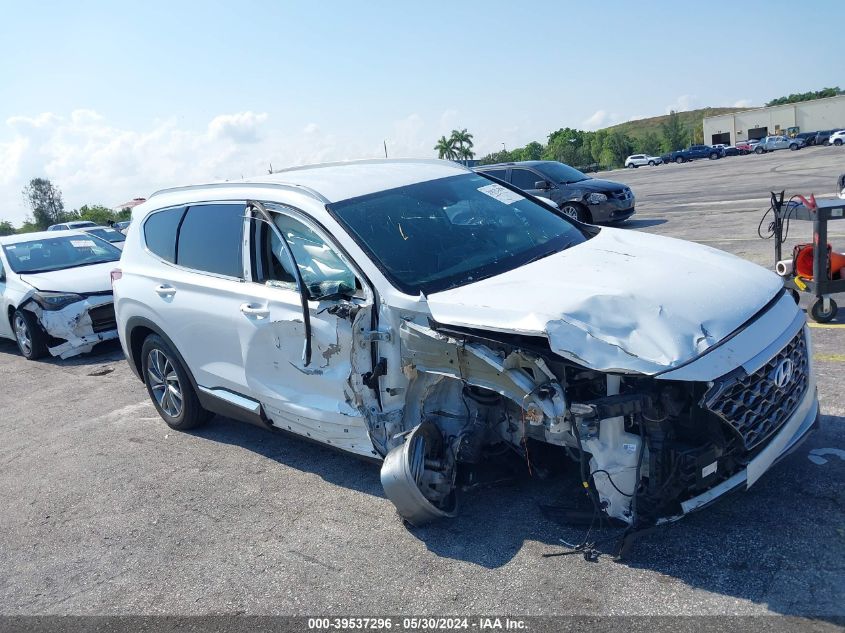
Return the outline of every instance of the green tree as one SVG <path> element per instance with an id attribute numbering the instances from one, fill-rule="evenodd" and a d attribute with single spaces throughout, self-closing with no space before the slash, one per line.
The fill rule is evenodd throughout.
<path id="1" fill-rule="evenodd" d="M 631 154 L 633 150 L 632 142 L 627 135 L 618 130 L 613 130 L 606 138 L 602 152 L 603 158 L 608 154 L 612 157 L 609 166 L 619 166 L 623 165 L 627 156 Z M 604 160 L 602 164 L 607 164 Z"/>
<path id="2" fill-rule="evenodd" d="M 442 159 L 453 160 L 457 158 L 457 154 L 453 139 L 441 136 L 434 148 L 438 153 L 438 158 Z"/>
<path id="3" fill-rule="evenodd" d="M 80 220 L 86 220 L 94 222 L 100 225 L 106 225 L 110 221 L 117 221 L 117 214 L 107 207 L 100 205 L 84 205 L 74 212 L 74 216 Z"/>
<path id="4" fill-rule="evenodd" d="M 49 225 L 63 222 L 66 218 L 61 192 L 58 188 L 53 185 L 49 179 L 43 178 L 33 178 L 23 190 L 23 194 L 32 211 L 34 223 L 40 229 L 46 229 Z"/>
<path id="5" fill-rule="evenodd" d="M 544 149 L 543 145 L 536 141 L 532 141 L 524 147 L 513 152 L 518 154 L 518 158 L 514 159 L 523 161 L 532 160 L 541 160 L 543 155 Z"/>
<path id="6" fill-rule="evenodd" d="M 678 115 L 675 111 L 671 111 L 666 121 L 661 124 L 662 139 L 664 151 L 674 151 L 684 148 L 687 144 L 689 137 L 688 132 L 684 127 Z"/>
<path id="7" fill-rule="evenodd" d="M 845 94 L 845 92 L 838 87 L 824 88 L 820 90 L 801 93 L 795 93 L 774 99 L 765 104 L 767 107 L 812 100 Z"/>
<path id="8" fill-rule="evenodd" d="M 15 229 L 11 222 L 7 221 L 0 221 L 0 236 L 6 236 L 11 235 L 15 233 Z"/>
<path id="9" fill-rule="evenodd" d="M 451 134 L 451 140 L 457 148 L 458 157 L 464 160 L 471 159 L 475 156 L 471 149 L 473 146 L 473 135 L 465 128 L 461 130 L 454 129 Z"/>
<path id="10" fill-rule="evenodd" d="M 648 131 L 639 141 L 637 151 L 638 152 L 650 155 L 658 155 L 661 151 L 661 146 L 660 139 L 654 131 Z"/>
<path id="11" fill-rule="evenodd" d="M 26 220 L 16 232 L 19 234 L 30 233 L 42 230 L 36 223 L 30 220 Z"/>

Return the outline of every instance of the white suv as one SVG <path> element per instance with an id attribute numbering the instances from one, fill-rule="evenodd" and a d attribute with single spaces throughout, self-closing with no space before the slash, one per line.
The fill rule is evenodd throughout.
<path id="1" fill-rule="evenodd" d="M 627 157 L 625 161 L 625 168 L 634 168 L 647 165 L 652 166 L 658 165 L 663 163 L 663 160 L 659 157 L 652 156 L 645 154 L 635 154 Z"/>
<path id="2" fill-rule="evenodd" d="M 381 477 L 386 494 L 407 521 L 418 524 L 457 512 L 457 494 L 477 465 L 504 453 L 518 453 L 536 470 L 576 457 L 595 509 L 635 526 L 681 516 L 734 489 L 749 486 L 814 427 L 819 410 L 804 317 L 776 275 L 752 263 L 703 246 L 644 233 L 582 225 L 513 186 L 446 161 L 367 161 L 300 168 L 252 180 L 164 190 L 136 208 L 113 284 L 118 326 L 124 351 L 163 419 L 176 430 L 196 427 L 213 412 L 289 432 L 382 462 Z"/>
<path id="3" fill-rule="evenodd" d="M 828 144 L 837 146 L 841 146 L 845 141 L 845 130 L 839 130 L 832 133 L 828 139 Z"/>

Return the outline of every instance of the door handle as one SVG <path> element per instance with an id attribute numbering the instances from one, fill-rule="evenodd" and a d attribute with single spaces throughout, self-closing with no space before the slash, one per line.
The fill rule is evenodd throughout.
<path id="1" fill-rule="evenodd" d="M 243 303 L 240 307 L 240 311 L 247 316 L 256 318 L 260 319 L 268 317 L 271 311 L 267 308 L 247 303 Z"/>
<path id="2" fill-rule="evenodd" d="M 159 285 L 154 290 L 159 296 L 164 297 L 172 296 L 176 293 L 176 289 L 169 285 Z"/>

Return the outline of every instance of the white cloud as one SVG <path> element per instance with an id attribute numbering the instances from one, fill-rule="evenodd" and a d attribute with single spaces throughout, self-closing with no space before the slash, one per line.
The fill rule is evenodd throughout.
<path id="1" fill-rule="evenodd" d="M 239 113 L 218 115 L 209 124 L 208 129 L 212 138 L 228 138 L 234 141 L 244 143 L 254 143 L 260 140 L 261 125 L 268 119 L 267 113 L 254 113 L 250 111 Z"/>
<path id="2" fill-rule="evenodd" d="M 603 109 L 599 109 L 581 123 L 583 127 L 588 130 L 594 130 L 603 127 L 609 117 L 607 112 Z"/>
<path id="3" fill-rule="evenodd" d="M 681 112 L 695 109 L 698 102 L 698 97 L 695 95 L 691 95 L 685 94 L 678 97 L 675 102 L 666 106 L 665 113 L 668 114 L 672 111 Z"/>
<path id="4" fill-rule="evenodd" d="M 752 101 L 749 99 L 741 99 L 734 102 L 733 107 L 739 107 L 744 108 L 753 106 L 752 105 Z"/>
<path id="5" fill-rule="evenodd" d="M 92 110 L 77 110 L 65 115 L 47 112 L 32 116 L 12 116 L 0 128 L 0 198 L 4 203 L 0 213 L 0 219 L 20 224 L 30 212 L 23 204 L 21 190 L 32 177 L 47 177 L 62 190 L 66 208 L 73 209 L 85 204 L 114 205 L 137 196 L 147 196 L 157 189 L 195 182 L 235 179 L 266 173 L 271 162 L 275 170 L 285 166 L 384 156 L 383 140 L 387 140 L 390 157 L 434 157 L 433 148 L 442 123 L 457 114 L 446 113 L 429 122 L 416 113 L 386 124 L 384 129 L 366 135 L 343 128 L 341 133 L 325 130 L 321 122 L 302 122 L 287 131 L 275 128 L 269 114 L 251 112 L 223 113 L 188 129 L 175 118 L 155 120 L 146 125 L 130 128 L 115 125 L 105 116 Z"/>

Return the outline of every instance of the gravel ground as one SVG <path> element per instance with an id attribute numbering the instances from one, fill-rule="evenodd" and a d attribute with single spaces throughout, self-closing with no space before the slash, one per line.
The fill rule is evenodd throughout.
<path id="1" fill-rule="evenodd" d="M 820 430 L 751 489 L 640 540 L 627 561 L 615 562 L 610 542 L 596 564 L 577 556 L 542 557 L 563 550 L 558 540 L 579 541 L 585 528 L 563 525 L 542 513 L 541 504 L 561 504 L 579 494 L 574 476 L 536 482 L 525 478 L 468 495 L 459 518 L 422 529 L 405 529 L 381 491 L 377 465 L 219 417 L 197 433 L 173 433 L 157 416 L 140 382 L 132 375 L 116 344 L 107 344 L 82 359 L 24 362 L 10 341 L 0 346 L 0 614 L 453 614 L 592 615 L 785 614 L 834 620 L 845 613 L 845 460 L 830 453 L 820 465 L 807 458 L 812 449 L 844 448 L 845 401 L 838 388 L 845 370 L 845 310 L 841 310 L 838 327 L 812 329 L 823 416 Z M 638 212 L 628 228 L 695 240 L 771 266 L 772 246 L 755 236 L 770 188 L 806 193 L 832 192 L 836 176 L 845 170 L 845 148 L 810 148 L 806 150 L 613 172 L 602 176 L 631 184 L 638 198 Z M 845 221 L 830 229 L 832 243 L 845 251 Z M 810 226 L 793 226 L 793 237 L 806 240 Z"/>

